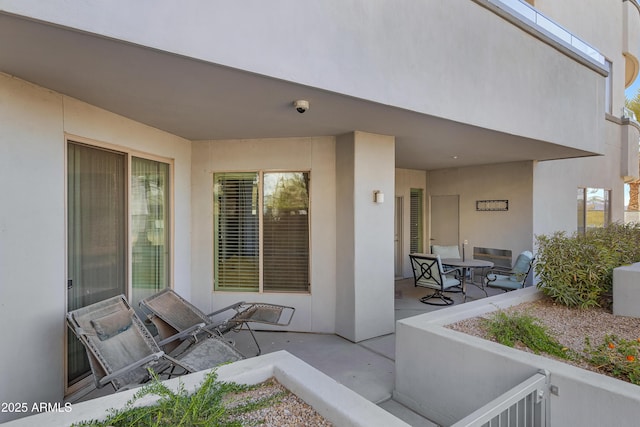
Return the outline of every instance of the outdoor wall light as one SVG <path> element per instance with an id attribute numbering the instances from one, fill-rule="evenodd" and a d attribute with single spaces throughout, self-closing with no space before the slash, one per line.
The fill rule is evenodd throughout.
<path id="1" fill-rule="evenodd" d="M 384 203 L 384 193 L 378 190 L 375 190 L 373 194 L 374 196 L 374 202 L 379 204 Z"/>

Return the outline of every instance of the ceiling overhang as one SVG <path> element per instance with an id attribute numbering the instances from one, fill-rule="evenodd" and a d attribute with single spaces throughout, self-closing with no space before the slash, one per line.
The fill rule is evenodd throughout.
<path id="1" fill-rule="evenodd" d="M 589 152 L 537 140 L 516 136 L 360 99 L 115 40 L 4 13 L 0 13 L 0 71 L 142 123 L 191 140 L 274 138 L 340 135 L 354 130 L 396 136 L 396 167 L 428 170 L 517 161 L 557 159 L 593 155 Z M 291 103 L 299 98 L 310 101 L 310 109 L 304 114 L 298 113 Z"/>

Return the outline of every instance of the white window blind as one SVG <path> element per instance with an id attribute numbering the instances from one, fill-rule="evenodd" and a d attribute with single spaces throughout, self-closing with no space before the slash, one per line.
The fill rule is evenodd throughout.
<path id="1" fill-rule="evenodd" d="M 423 189 L 410 189 L 410 253 L 424 253 L 423 242 Z"/>
<path id="2" fill-rule="evenodd" d="M 307 291 L 309 286 L 309 191 L 309 174 L 302 172 L 288 172 L 284 173 L 264 173 L 263 243 L 264 291 Z"/>
<path id="3" fill-rule="evenodd" d="M 136 157 L 131 158 L 131 214 L 132 278 L 133 302 L 136 306 L 140 300 L 149 296 L 170 285 L 170 202 L 169 198 L 170 164 Z"/>
<path id="4" fill-rule="evenodd" d="M 258 173 L 218 173 L 214 175 L 214 221 L 215 287 L 219 290 L 258 290 L 259 284 L 259 234 L 258 201 Z"/>

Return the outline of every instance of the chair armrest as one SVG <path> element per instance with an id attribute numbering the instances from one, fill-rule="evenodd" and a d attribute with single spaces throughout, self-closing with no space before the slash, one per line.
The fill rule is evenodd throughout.
<path id="1" fill-rule="evenodd" d="M 211 318 L 211 317 L 229 310 L 235 310 L 236 312 L 239 311 L 239 307 L 240 307 L 246 303 L 242 301 L 241 301 L 215 311 L 208 314 L 207 313 L 207 317 Z"/>
<path id="2" fill-rule="evenodd" d="M 455 268 L 445 269 L 443 269 L 443 273 L 446 275 L 447 274 L 453 273 L 457 276 L 459 276 L 463 273 L 462 272 L 461 268 L 457 267 L 453 267 Z"/>
<path id="3" fill-rule="evenodd" d="M 151 362 L 157 361 L 162 358 L 166 354 L 161 351 L 152 354 L 131 364 L 117 370 L 112 373 L 107 375 L 100 379 L 99 383 L 101 387 L 112 381 L 112 380 L 125 374 L 132 370 L 143 366 Z"/>
<path id="4" fill-rule="evenodd" d="M 491 274 L 489 273 L 506 275 L 513 274 L 513 272 L 511 268 L 498 266 L 494 266 L 489 269 L 486 274 Z"/>
<path id="5" fill-rule="evenodd" d="M 183 339 L 187 337 L 187 336 L 191 336 L 195 335 L 205 328 L 205 323 L 199 323 L 192 326 L 178 333 L 166 338 L 162 340 L 157 343 L 161 347 L 169 343 L 179 339 Z"/>
<path id="6" fill-rule="evenodd" d="M 251 310 L 252 307 L 263 308 L 274 308 L 280 310 L 280 315 L 276 321 L 267 320 L 265 319 L 255 318 L 251 316 L 241 319 L 235 318 L 229 319 L 229 323 L 246 323 L 250 322 L 261 323 L 280 326 L 288 326 L 290 323 L 296 311 L 295 307 L 275 304 L 256 302 L 245 302 L 244 304 Z M 245 312 L 240 312 L 241 314 Z"/>

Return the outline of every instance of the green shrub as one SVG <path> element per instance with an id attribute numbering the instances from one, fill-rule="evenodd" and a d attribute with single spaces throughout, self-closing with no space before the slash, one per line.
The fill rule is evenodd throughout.
<path id="1" fill-rule="evenodd" d="M 544 353 L 565 359 L 574 359 L 576 356 L 572 351 L 558 343 L 557 340 L 550 335 L 546 327 L 541 324 L 538 319 L 526 314 L 508 314 L 502 311 L 498 311 L 492 315 L 489 319 L 484 319 L 483 324 L 487 331 L 489 338 L 493 338 L 500 344 L 512 347 L 519 343 L 529 348 L 536 354 Z"/>
<path id="2" fill-rule="evenodd" d="M 640 386 L 640 338 L 633 340 L 628 340 L 612 335 L 606 335 L 600 344 L 593 346 L 588 337 L 585 337 L 585 346 L 582 354 L 575 350 L 564 347 L 551 335 L 546 327 L 542 325 L 540 320 L 527 314 L 513 313 L 497 311 L 489 319 L 483 319 L 482 324 L 486 331 L 486 338 L 491 338 L 503 345 L 513 347 L 517 344 L 525 346 L 537 354 L 552 355 L 563 359 L 587 363 L 603 374 Z"/>
<path id="3" fill-rule="evenodd" d="M 177 391 L 173 391 L 160 381 L 153 371 L 149 371 L 153 378 L 151 382 L 143 387 L 121 409 L 109 409 L 107 417 L 103 420 L 91 420 L 73 424 L 72 427 L 174 427 L 178 426 L 237 427 L 242 426 L 241 422 L 234 419 L 236 415 L 252 411 L 272 405 L 282 398 L 283 394 L 278 394 L 243 403 L 227 409 L 224 400 L 226 396 L 255 388 L 256 386 L 248 386 L 218 381 L 216 370 L 211 370 L 194 393 L 188 393 L 181 382 Z M 150 406 L 134 406 L 137 401 L 146 395 L 154 395 L 159 397 L 158 401 Z"/>
<path id="4" fill-rule="evenodd" d="M 602 305 L 603 298 L 612 291 L 613 268 L 640 261 L 640 224 L 616 224 L 604 228 L 589 229 L 584 235 L 576 233 L 570 236 L 561 231 L 549 236 L 537 236 L 537 254 L 535 271 L 539 281 L 537 286 L 548 296 L 557 302 L 569 306 L 589 307 Z"/>

